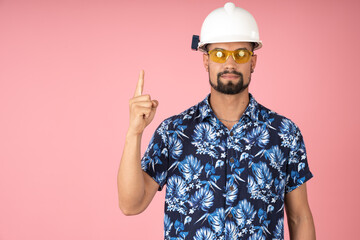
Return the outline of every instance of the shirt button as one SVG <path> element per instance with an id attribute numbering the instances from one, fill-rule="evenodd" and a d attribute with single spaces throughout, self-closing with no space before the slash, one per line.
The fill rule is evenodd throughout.
<path id="1" fill-rule="evenodd" d="M 230 132 L 230 136 L 233 136 L 235 134 L 232 132 Z"/>
<path id="2" fill-rule="evenodd" d="M 232 163 L 234 163 L 234 158 L 232 156 L 230 159 L 231 164 Z"/>
<path id="3" fill-rule="evenodd" d="M 230 218 L 232 218 L 233 216 L 230 212 L 228 216 Z"/>
<path id="4" fill-rule="evenodd" d="M 231 190 L 229 191 L 232 191 L 234 190 L 234 187 L 232 186 L 231 185 L 229 189 Z"/>

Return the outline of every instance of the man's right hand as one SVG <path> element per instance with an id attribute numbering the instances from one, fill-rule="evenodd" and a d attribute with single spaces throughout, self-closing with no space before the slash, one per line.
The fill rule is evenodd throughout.
<path id="1" fill-rule="evenodd" d="M 130 120 L 128 133 L 137 135 L 142 133 L 147 125 L 148 126 L 153 119 L 155 115 L 156 109 L 159 104 L 157 100 L 151 100 L 150 95 L 142 95 L 144 83 L 144 71 L 142 70 L 140 74 L 136 89 L 133 98 L 129 100 L 130 114 Z"/>
<path id="2" fill-rule="evenodd" d="M 156 100 L 151 100 L 150 95 L 142 95 L 144 83 L 144 71 L 141 71 L 134 96 L 129 102 L 130 110 L 130 119 L 129 128 L 126 136 L 124 148 L 121 160 L 119 167 L 117 180 L 118 188 L 119 207 L 125 215 L 134 215 L 143 212 L 151 202 L 160 185 L 141 168 L 141 143 L 142 133 L 147 125 L 149 125 L 154 117 L 158 103 Z"/>

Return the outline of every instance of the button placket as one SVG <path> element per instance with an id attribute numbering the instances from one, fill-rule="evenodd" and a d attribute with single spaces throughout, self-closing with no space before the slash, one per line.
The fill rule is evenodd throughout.
<path id="1" fill-rule="evenodd" d="M 233 148 L 232 146 L 234 145 L 234 131 L 228 131 L 227 142 L 227 147 L 226 166 L 226 176 L 225 189 L 225 194 L 226 198 L 230 197 L 231 193 L 229 196 L 226 191 L 228 191 L 232 192 L 235 190 L 235 186 L 232 185 L 236 183 L 229 182 L 228 175 L 233 173 L 232 168 L 232 167 L 236 161 L 236 152 Z M 226 202 L 228 202 L 228 199 L 226 199 L 224 207 L 224 209 L 227 209 L 233 207 L 233 206 L 226 205 Z M 233 217 L 231 213 L 230 213 L 225 217 L 230 219 Z"/>

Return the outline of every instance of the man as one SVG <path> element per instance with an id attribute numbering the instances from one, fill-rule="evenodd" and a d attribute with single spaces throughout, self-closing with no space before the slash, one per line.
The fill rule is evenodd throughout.
<path id="1" fill-rule="evenodd" d="M 256 67 L 257 56 L 253 54 L 254 49 L 258 49 L 263 45 L 259 39 L 256 23 L 250 13 L 228 2 L 223 8 L 216 9 L 205 19 L 201 33 L 201 41 L 197 48 L 204 52 L 203 58 L 204 66 L 209 75 L 211 92 L 204 100 L 185 111 L 162 122 L 155 132 L 142 159 L 140 157 L 141 136 L 145 128 L 153 119 L 158 103 L 147 95 L 142 95 L 145 72 L 141 72 L 134 97 L 130 101 L 130 123 L 118 175 L 119 205 L 125 215 L 139 214 L 146 209 L 156 192 L 166 186 L 164 233 L 165 239 L 250 239 L 284 239 L 284 206 L 287 214 L 291 239 L 315 239 L 315 230 L 311 212 L 307 200 L 306 183 L 312 176 L 308 166 L 304 142 L 300 130 L 291 120 L 272 111 L 257 102 L 248 89 L 252 73 Z"/>

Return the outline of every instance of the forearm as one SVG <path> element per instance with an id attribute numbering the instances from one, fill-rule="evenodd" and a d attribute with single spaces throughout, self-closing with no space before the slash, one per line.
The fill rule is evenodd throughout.
<path id="1" fill-rule="evenodd" d="M 119 204 L 120 208 L 124 211 L 132 211 L 140 206 L 145 194 L 145 184 L 144 180 L 143 171 L 141 168 L 141 135 L 131 134 L 128 133 L 125 140 L 125 144 L 121 161 L 119 167 L 118 175 L 117 179 L 119 200 Z"/>
<path id="2" fill-rule="evenodd" d="M 290 239 L 293 240 L 314 240 L 316 239 L 314 223 L 311 213 L 308 214 L 300 217 L 288 217 L 288 223 L 290 235 Z"/>

